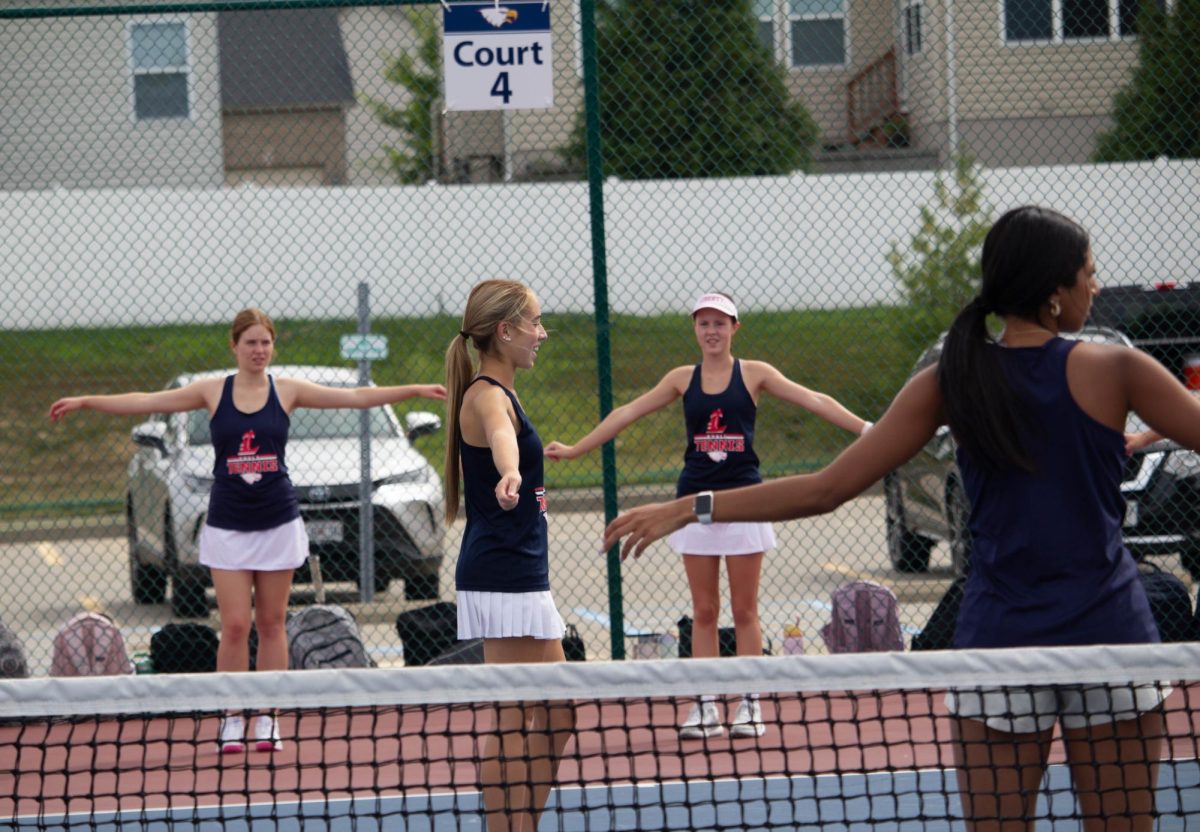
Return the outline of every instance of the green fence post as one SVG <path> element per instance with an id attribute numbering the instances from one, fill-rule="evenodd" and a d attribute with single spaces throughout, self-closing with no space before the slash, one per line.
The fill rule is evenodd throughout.
<path id="1" fill-rule="evenodd" d="M 613 408 L 603 197 L 603 171 L 598 90 L 594 0 L 581 0 L 581 24 L 589 195 L 590 222 L 591 226 L 599 406 L 600 417 L 604 418 Z M 618 546 L 613 546 L 607 554 L 612 659 L 625 658 L 621 569 Z M 604 444 L 602 451 L 603 496 L 606 523 L 617 515 L 615 444 L 611 441 Z"/>

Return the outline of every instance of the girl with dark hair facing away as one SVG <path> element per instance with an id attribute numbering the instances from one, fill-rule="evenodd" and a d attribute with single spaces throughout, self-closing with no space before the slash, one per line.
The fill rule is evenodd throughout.
<path id="1" fill-rule="evenodd" d="M 330 387 L 300 379 L 276 378 L 267 371 L 274 353 L 276 335 L 274 323 L 263 311 L 248 307 L 234 316 L 229 343 L 238 368 L 233 375 L 200 379 L 182 387 L 155 392 L 61 398 L 50 407 L 49 417 L 56 422 L 72 411 L 87 410 L 120 415 L 146 415 L 207 409 L 216 458 L 208 511 L 199 538 L 199 559 L 211 572 L 221 623 L 217 671 L 248 671 L 249 664 L 248 640 L 252 619 L 258 632 L 257 670 L 287 670 L 288 646 L 285 625 L 293 572 L 308 556 L 308 539 L 285 461 L 290 415 L 297 408 L 371 408 L 415 397 L 445 400 L 445 388 L 440 384 L 350 388 Z M 231 753 L 245 751 L 245 726 L 242 714 L 228 714 L 222 721 L 219 733 L 220 750 Z M 257 751 L 281 750 L 282 743 L 274 716 L 262 713 L 255 718 L 252 734 Z"/>
<path id="2" fill-rule="evenodd" d="M 735 303 L 728 294 L 712 292 L 701 295 L 692 307 L 693 331 L 701 352 L 700 363 L 671 370 L 651 390 L 608 414 L 595 428 L 573 446 L 552 441 L 545 450 L 551 459 L 574 459 L 606 443 L 636 421 L 682 398 L 687 438 L 683 468 L 676 487 L 678 496 L 697 494 L 709 501 L 713 492 L 761 482 L 754 442 L 758 398 L 766 393 L 804 409 L 858 435 L 870 426 L 831 397 L 796 384 L 767 362 L 736 359 L 732 353 L 732 339 L 741 326 Z M 758 591 L 764 552 L 774 547 L 775 539 L 770 523 L 712 523 L 702 512 L 698 521 L 671 535 L 670 546 L 682 555 L 692 600 L 694 657 L 716 657 L 719 653 L 718 639 L 720 560 L 725 555 L 738 655 L 762 655 L 763 642 L 758 612 Z M 694 739 L 724 733 L 715 697 L 705 697 L 692 708 L 680 727 L 680 737 Z M 742 696 L 729 727 L 733 736 L 760 736 L 765 731 L 757 695 Z"/>
<path id="3" fill-rule="evenodd" d="M 1155 431 L 1193 449 L 1200 449 L 1200 403 L 1157 361 L 1136 349 L 1062 339 L 1058 333 L 1078 330 L 1086 320 L 1098 286 L 1087 232 L 1063 214 L 1029 205 L 1006 212 L 989 231 L 982 250 L 982 289 L 953 322 L 939 364 L 917 374 L 904 386 L 878 424 L 822 471 L 717 494 L 711 510 L 715 521 L 771 521 L 830 512 L 917 453 L 943 423 L 949 425 L 958 444 L 958 461 L 971 507 L 969 524 L 974 546 L 954 646 L 973 648 L 1158 642 L 1159 636 L 1133 559 L 1121 540 L 1125 418 L 1132 409 Z M 1020 700 L 996 690 L 958 690 L 949 695 L 963 808 L 970 829 L 1033 829 L 1036 800 L 1056 722 L 1061 726 L 1074 787 L 1087 831 L 1118 829 L 1150 830 L 1154 822 L 1154 791 L 1164 732 L 1161 692 L 1153 686 L 1126 688 L 1101 688 L 1104 710 L 1087 712 L 1091 692 L 1069 687 L 1047 688 Z M 691 499 L 635 508 L 614 520 L 605 532 L 605 547 L 625 538 L 621 554 L 638 556 L 650 542 L 696 519 Z M 1003 319 L 1004 331 L 994 339 L 986 328 L 989 314 Z"/>
<path id="4" fill-rule="evenodd" d="M 459 639 L 483 639 L 485 663 L 557 662 L 565 659 L 561 640 L 566 630 L 550 592 L 543 446 L 517 396 L 514 383 L 517 371 L 532 369 L 546 336 L 537 296 L 521 282 L 489 279 L 471 289 L 459 333 L 452 338 L 446 353 L 448 432 L 445 472 L 446 515 L 450 523 L 457 516 L 461 481 L 467 521 L 456 571 Z M 568 705 L 512 703 L 498 707 L 496 734 L 488 736 L 480 772 L 488 830 L 535 830 L 557 773 L 558 763 L 573 728 L 573 716 Z M 478 354 L 478 367 L 473 366 L 468 341 Z"/>

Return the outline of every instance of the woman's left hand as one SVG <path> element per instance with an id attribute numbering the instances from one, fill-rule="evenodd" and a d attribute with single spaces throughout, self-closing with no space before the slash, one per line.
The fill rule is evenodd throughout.
<path id="1" fill-rule="evenodd" d="M 510 474 L 502 477 L 495 488 L 495 492 L 499 505 L 503 510 L 508 511 L 516 507 L 519 501 L 519 495 L 522 479 L 519 474 Z"/>
<path id="2" fill-rule="evenodd" d="M 1163 438 L 1161 435 L 1151 430 L 1138 433 L 1125 433 L 1125 450 L 1127 456 L 1132 455 L 1134 451 L 1144 448 Z"/>
<path id="3" fill-rule="evenodd" d="M 602 551 L 606 552 L 623 538 L 627 538 L 621 550 L 622 562 L 631 554 L 636 559 L 653 542 L 696 520 L 691 508 L 690 499 L 685 498 L 669 502 L 644 505 L 630 510 L 618 516 L 606 527 Z"/>
<path id="4" fill-rule="evenodd" d="M 427 385 L 413 385 L 417 390 L 418 397 L 441 401 L 445 401 L 447 397 L 447 390 L 442 384 L 429 384 Z"/>

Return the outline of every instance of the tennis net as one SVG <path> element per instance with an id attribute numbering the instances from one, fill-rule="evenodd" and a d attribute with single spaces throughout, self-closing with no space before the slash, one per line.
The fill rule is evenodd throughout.
<path id="1" fill-rule="evenodd" d="M 1200 643 L 1168 645 L 563 664 L 15 680 L 0 682 L 0 826 L 17 829 L 452 830 L 520 827 L 548 791 L 539 829 L 596 830 L 764 829 L 933 830 L 964 828 L 951 703 L 961 714 L 987 716 L 992 732 L 972 718 L 960 734 L 972 793 L 969 810 L 979 818 L 1031 814 L 1036 830 L 1083 829 L 1086 818 L 1151 817 L 1157 830 L 1200 829 Z M 217 743 L 221 714 L 277 712 L 283 749 L 220 754 Z M 1041 745 L 1032 756 L 1012 730 L 1035 730 L 1037 718 L 1053 709 L 1066 709 L 1075 725 L 1043 745 L 1048 766 L 1041 777 Z M 706 695 L 719 716 L 718 725 L 697 727 L 698 739 L 681 737 L 680 724 Z M 763 730 L 752 721 L 731 725 L 745 694 L 756 694 Z M 1067 760 L 1069 747 L 1076 781 L 1088 787 L 1077 800 Z M 1126 720 L 1137 707 L 1163 717 Z M 1114 753 L 1134 762 L 1120 770 L 1110 764 Z"/>

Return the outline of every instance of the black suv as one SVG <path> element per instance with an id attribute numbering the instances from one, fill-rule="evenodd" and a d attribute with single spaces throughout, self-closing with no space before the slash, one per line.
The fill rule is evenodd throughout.
<path id="1" fill-rule="evenodd" d="M 955 460 L 955 443 L 948 428 L 943 426 L 917 455 L 884 479 L 887 548 L 892 567 L 903 573 L 927 571 L 932 547 L 937 540 L 948 542 L 954 574 L 963 574 L 969 569 L 971 545 L 967 522 L 969 508 Z M 1169 442 L 1159 442 L 1134 454 L 1127 462 L 1121 490 L 1127 501 L 1123 540 L 1137 558 L 1177 552 L 1192 577 L 1200 581 L 1200 455 Z M 1093 342 L 1134 346 L 1128 337 L 1109 327 L 1089 326 L 1072 337 Z M 918 359 L 913 374 L 939 361 L 944 335 Z M 1126 428 L 1132 433 L 1146 428 L 1133 413 Z"/>

